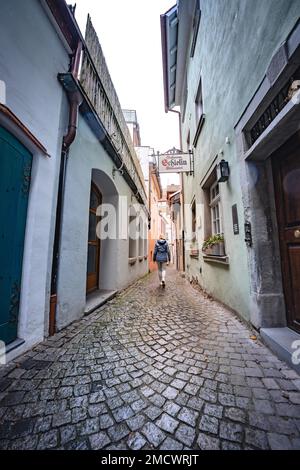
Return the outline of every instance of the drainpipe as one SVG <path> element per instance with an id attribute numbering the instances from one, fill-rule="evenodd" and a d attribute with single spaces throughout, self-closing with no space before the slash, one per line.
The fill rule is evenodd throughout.
<path id="1" fill-rule="evenodd" d="M 184 229 L 185 221 L 185 206 L 184 189 L 183 178 L 183 174 L 181 174 L 181 181 L 182 201 L 182 218 L 183 222 L 182 239 L 182 247 L 183 267 L 183 271 L 185 271 L 185 233 Z M 178 116 L 179 128 L 180 148 L 181 152 L 183 150 L 182 143 L 182 132 L 181 119 L 181 115 L 180 111 L 175 110 L 171 109 L 168 109 L 168 111 L 176 113 Z"/>
<path id="2" fill-rule="evenodd" d="M 68 151 L 76 136 L 77 127 L 78 119 L 78 112 L 79 106 L 82 101 L 81 95 L 77 92 L 68 93 L 68 99 L 70 104 L 69 117 L 69 122 L 67 134 L 63 138 L 63 151 L 67 152 Z M 77 80 L 79 72 L 80 61 L 82 49 L 82 44 L 80 41 L 77 46 L 77 47 L 72 65 L 71 72 L 75 80 Z"/>
<path id="3" fill-rule="evenodd" d="M 148 271 L 150 274 L 151 270 L 152 257 L 151 246 L 151 240 L 152 230 L 151 232 L 152 226 L 152 212 L 151 214 L 152 206 L 151 201 L 152 181 L 151 164 L 149 161 L 148 165 L 149 171 L 149 190 L 148 188 L 149 194 L 148 192 L 149 198 L 149 208 L 150 220 L 147 221 L 149 222 L 148 224 L 149 232 L 148 230 L 149 238 L 149 245 L 148 254 L 149 258 L 148 263 Z M 154 149 L 153 152 L 154 154 Z"/>
<path id="4" fill-rule="evenodd" d="M 61 241 L 61 230 L 63 210 L 63 202 L 64 198 L 67 161 L 69 149 L 76 136 L 78 119 L 78 111 L 82 100 L 78 92 L 71 92 L 67 94 L 69 105 L 69 119 L 67 132 L 63 138 L 59 176 L 57 201 L 54 242 L 52 263 L 51 284 L 50 306 L 49 323 L 49 335 L 52 336 L 56 330 L 57 288 L 57 284 L 59 264 L 59 257 Z M 82 43 L 78 42 L 77 48 L 71 66 L 71 73 L 76 80 L 78 76 L 82 47 Z"/>

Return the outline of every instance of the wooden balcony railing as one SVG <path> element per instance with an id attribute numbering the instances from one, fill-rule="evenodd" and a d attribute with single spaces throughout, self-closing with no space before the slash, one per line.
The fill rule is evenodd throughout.
<path id="1" fill-rule="evenodd" d="M 123 165 L 126 169 L 134 183 L 145 205 L 147 206 L 147 199 L 143 176 L 140 164 L 134 148 L 130 134 L 122 112 L 118 97 L 109 73 L 99 40 L 91 22 L 90 16 L 88 16 L 85 38 L 87 49 L 84 50 L 83 54 L 80 78 L 81 85 L 89 100 L 102 123 L 115 149 L 121 158 Z"/>

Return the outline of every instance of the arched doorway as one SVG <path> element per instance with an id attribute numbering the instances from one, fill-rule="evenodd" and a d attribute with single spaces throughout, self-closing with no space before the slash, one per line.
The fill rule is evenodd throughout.
<path id="1" fill-rule="evenodd" d="M 92 181 L 90 194 L 89 217 L 88 242 L 87 272 L 87 279 L 86 290 L 88 294 L 98 289 L 99 283 L 100 252 L 100 240 L 97 236 L 96 231 L 97 225 L 100 219 L 96 213 L 98 207 L 102 202 L 102 195 L 96 185 Z"/>
<path id="2" fill-rule="evenodd" d="M 118 212 L 119 195 L 113 180 L 102 170 L 92 168 L 91 177 L 89 208 L 89 221 L 87 237 L 87 254 L 86 297 L 85 312 L 88 313 L 91 311 L 118 288 L 119 266 L 118 260 L 119 256 L 119 245 L 120 241 L 117 236 Z"/>

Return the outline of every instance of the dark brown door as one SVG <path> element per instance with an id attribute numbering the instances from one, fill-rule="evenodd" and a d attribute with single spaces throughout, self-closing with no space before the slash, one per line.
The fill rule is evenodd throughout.
<path id="1" fill-rule="evenodd" d="M 276 203 L 282 266 L 283 281 L 286 305 L 288 326 L 300 332 L 300 134 L 297 133 L 284 144 L 276 153 L 273 158 L 273 164 L 274 180 Z"/>
<path id="2" fill-rule="evenodd" d="M 100 253 L 100 239 L 97 237 L 96 230 L 97 225 L 100 219 L 96 214 L 97 207 L 102 203 L 102 197 L 100 192 L 96 186 L 92 182 L 90 197 L 89 220 L 88 245 L 87 272 L 87 294 L 97 289 L 99 285 L 99 275 Z"/>

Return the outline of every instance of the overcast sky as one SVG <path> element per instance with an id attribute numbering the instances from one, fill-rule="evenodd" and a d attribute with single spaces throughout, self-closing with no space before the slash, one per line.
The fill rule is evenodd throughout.
<path id="1" fill-rule="evenodd" d="M 177 115 L 170 112 L 166 114 L 164 110 L 163 80 L 162 69 L 160 23 L 160 14 L 165 12 L 177 2 L 175 0 L 76 0 L 76 10 L 75 17 L 84 35 L 87 14 L 90 13 L 93 25 L 98 35 L 114 85 L 123 109 L 136 109 L 140 128 L 142 145 L 153 147 L 160 152 L 179 146 L 178 119 Z M 175 178 L 170 175 L 164 175 L 163 182 L 173 183 Z"/>

